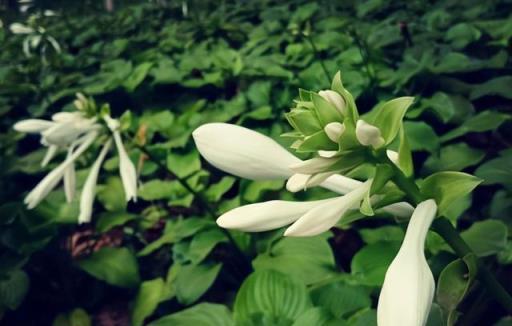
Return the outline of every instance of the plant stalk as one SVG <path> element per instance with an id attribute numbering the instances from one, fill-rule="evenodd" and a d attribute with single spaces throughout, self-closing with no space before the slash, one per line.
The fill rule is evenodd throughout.
<path id="1" fill-rule="evenodd" d="M 461 259 L 468 254 L 475 254 L 451 223 L 446 217 L 439 217 L 434 220 L 432 227 L 446 242 L 454 251 Z M 477 276 L 481 282 L 485 284 L 486 288 L 501 305 L 510 313 L 512 313 L 512 297 L 504 288 L 487 268 L 477 260 L 478 264 L 478 272 Z M 392 180 L 401 190 L 405 192 L 407 198 L 414 206 L 420 203 L 424 199 L 419 189 L 414 180 L 405 176 L 401 170 L 386 157 L 386 163 L 391 164 L 395 172 Z"/>

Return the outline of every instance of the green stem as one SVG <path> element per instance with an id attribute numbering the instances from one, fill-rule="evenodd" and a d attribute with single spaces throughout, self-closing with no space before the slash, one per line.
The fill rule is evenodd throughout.
<path id="1" fill-rule="evenodd" d="M 475 254 L 472 250 L 447 218 L 443 217 L 439 217 L 432 222 L 432 227 L 446 242 L 455 252 L 461 259 L 469 254 Z M 512 313 L 512 298 L 510 295 L 497 280 L 492 273 L 488 270 L 480 263 L 478 263 L 478 278 L 485 284 L 487 289 L 502 306 L 510 313 Z M 392 179 L 399 188 L 406 193 L 407 198 L 414 206 L 424 200 L 419 189 L 414 180 L 405 176 L 399 168 L 388 160 L 386 156 L 385 162 L 392 165 L 395 173 Z"/>

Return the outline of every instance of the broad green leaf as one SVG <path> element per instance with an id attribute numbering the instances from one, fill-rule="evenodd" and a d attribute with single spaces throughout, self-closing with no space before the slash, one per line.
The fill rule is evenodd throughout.
<path id="1" fill-rule="evenodd" d="M 398 133 L 400 128 L 402 127 L 402 121 L 405 114 L 407 110 L 414 101 L 414 97 L 399 97 L 401 98 L 396 98 L 385 103 L 378 107 L 377 112 L 374 117 L 373 124 L 381 130 L 381 135 L 384 139 L 386 145 L 392 142 Z"/>
<path id="2" fill-rule="evenodd" d="M 137 286 L 140 281 L 138 264 L 136 259 L 132 252 L 126 248 L 112 248 L 106 247 L 94 253 L 89 257 L 82 259 L 77 262 L 78 266 L 92 276 L 115 286 L 130 288 Z"/>
<path id="3" fill-rule="evenodd" d="M 133 92 L 137 87 L 145 78 L 149 71 L 152 67 L 154 63 L 148 62 L 144 62 L 135 67 L 134 69 L 124 82 L 123 85 L 126 89 L 129 92 Z"/>
<path id="4" fill-rule="evenodd" d="M 478 99 L 484 96 L 495 96 L 495 95 L 503 97 L 507 99 L 512 99 L 512 76 L 502 76 L 490 80 L 484 83 L 472 86 L 474 87 L 470 94 L 470 99 L 473 100 Z M 485 111 L 488 112 L 493 112 L 491 111 Z"/>
<path id="5" fill-rule="evenodd" d="M 424 170 L 430 173 L 440 171 L 459 171 L 471 166 L 478 164 L 485 156 L 485 152 L 471 147 L 464 143 L 457 143 L 442 147 L 438 156 L 434 154 L 430 156 L 424 164 Z"/>
<path id="6" fill-rule="evenodd" d="M 405 121 L 404 126 L 405 134 L 410 145 L 412 151 L 416 151 L 425 150 L 432 153 L 436 152 L 439 147 L 439 138 L 434 131 L 431 126 L 423 122 L 409 121 Z"/>
<path id="7" fill-rule="evenodd" d="M 315 307 L 307 310 L 298 317 L 295 321 L 292 326 L 309 326 L 313 325 L 318 326 L 342 326 L 346 324 L 341 320 L 336 320 L 332 314 L 326 309 L 322 307 Z"/>
<path id="8" fill-rule="evenodd" d="M 217 277 L 223 264 L 201 264 L 199 265 L 189 264 L 181 266 L 175 281 L 176 283 L 176 295 L 180 303 L 188 305 L 198 300 L 211 286 Z"/>
<path id="9" fill-rule="evenodd" d="M 357 311 L 362 309 L 371 307 L 370 291 L 361 286 L 345 284 L 341 282 L 334 282 L 336 283 L 331 283 L 311 291 L 311 297 L 314 305 L 326 308 L 330 311 L 331 314 L 338 318 L 344 318 Z"/>
<path id="10" fill-rule="evenodd" d="M 461 49 L 480 38 L 481 34 L 480 30 L 479 30 L 472 25 L 467 23 L 460 23 L 453 26 L 448 30 L 444 36 L 444 38 L 454 46 L 454 48 Z"/>
<path id="11" fill-rule="evenodd" d="M 294 321 L 298 317 L 305 311 L 312 306 L 307 290 L 304 284 L 285 274 L 271 270 L 264 270 L 262 271 L 256 271 L 247 278 L 242 285 L 237 294 L 234 305 L 234 314 L 237 324 L 243 325 L 245 323 L 250 322 L 252 318 L 260 315 L 264 315 L 273 319 Z"/>
<path id="12" fill-rule="evenodd" d="M 381 241 L 400 242 L 404 239 L 404 233 L 403 229 L 397 226 L 384 226 L 378 228 L 360 229 L 359 232 L 365 243 L 370 244 L 376 243 Z"/>
<path id="13" fill-rule="evenodd" d="M 180 178 L 184 178 L 189 176 L 200 169 L 201 165 L 198 152 L 195 150 L 185 154 L 169 153 L 167 157 L 167 167 Z"/>
<path id="14" fill-rule="evenodd" d="M 269 252 L 258 255 L 253 261 L 253 265 L 256 271 L 260 271 L 268 269 L 279 271 L 287 274 L 299 279 L 306 284 L 312 284 L 335 275 L 335 263 L 332 251 L 327 240 L 326 236 L 321 236 L 302 238 L 283 238 L 270 248 Z M 301 265 L 301 269 L 296 267 Z"/>
<path id="15" fill-rule="evenodd" d="M 205 192 L 205 195 L 208 200 L 215 203 L 219 201 L 223 195 L 225 193 L 231 188 L 236 181 L 236 179 L 232 177 L 228 176 L 225 176 L 218 182 L 208 187 Z"/>
<path id="16" fill-rule="evenodd" d="M 148 326 L 193 326 L 235 326 L 230 312 L 226 306 L 218 304 L 206 303 L 202 303 L 189 308 L 163 317 L 148 324 Z"/>
<path id="17" fill-rule="evenodd" d="M 486 162 L 479 166 L 477 170 L 475 171 L 475 175 L 484 180 L 483 183 L 484 185 L 497 184 L 501 184 L 510 189 L 512 188 L 512 152 L 506 152 L 501 156 Z"/>
<path id="18" fill-rule="evenodd" d="M 458 199 L 468 194 L 483 181 L 478 178 L 468 174 L 460 172 L 438 172 L 427 177 L 421 184 L 420 189 L 425 198 L 434 198 L 438 206 L 438 215 L 444 215 L 452 203 Z"/>
<path id="19" fill-rule="evenodd" d="M 105 232 L 117 226 L 124 225 L 124 224 L 137 218 L 137 215 L 124 212 L 106 212 L 101 214 L 96 224 L 96 229 L 100 232 Z"/>
<path id="20" fill-rule="evenodd" d="M 408 139 L 403 126 L 399 130 L 399 137 L 400 143 L 398 153 L 398 165 L 400 169 L 404 174 L 405 176 L 410 177 L 414 174 L 414 167 L 413 163 L 411 150 Z"/>
<path id="21" fill-rule="evenodd" d="M 446 266 L 441 273 L 438 280 L 436 294 L 437 303 L 439 304 L 445 313 L 445 317 L 448 325 L 454 325 L 459 314 L 456 310 L 457 306 L 463 299 L 468 291 L 471 284 L 477 273 L 477 264 L 475 255 L 470 254 L 461 259 L 457 259 Z"/>
<path id="22" fill-rule="evenodd" d="M 493 111 L 484 111 L 479 114 L 471 118 L 470 118 L 458 127 L 446 133 L 440 138 L 442 142 L 445 142 L 464 135 L 470 132 L 482 132 L 490 130 L 494 130 L 500 126 L 501 124 L 510 119 L 510 115 L 505 114 Z"/>
<path id="23" fill-rule="evenodd" d="M 461 235 L 463 238 L 478 256 L 486 256 L 493 255 L 506 248 L 508 232 L 507 226 L 503 222 L 496 220 L 491 220 L 487 220 L 476 222 L 468 229 L 462 232 Z"/>
<path id="24" fill-rule="evenodd" d="M 275 191 L 279 190 L 283 188 L 283 181 L 279 180 L 268 180 L 264 181 L 251 181 L 246 184 L 247 186 L 241 190 L 242 197 L 249 202 L 255 202 L 261 199 L 264 193 L 268 191 Z"/>
<path id="25" fill-rule="evenodd" d="M 218 228 L 214 228 L 209 230 L 198 233 L 194 236 L 190 244 L 188 252 L 188 256 L 193 264 L 197 264 L 206 258 L 206 257 L 217 244 L 227 241 L 226 235 Z"/>
<path id="26" fill-rule="evenodd" d="M 29 278 L 25 272 L 21 270 L 13 270 L 0 280 L 0 307 L 6 307 L 12 310 L 16 310 L 22 302 L 26 295 L 29 289 L 30 282 Z"/>
<path id="27" fill-rule="evenodd" d="M 164 280 L 161 278 L 157 278 L 152 280 L 142 282 L 140 286 L 136 297 L 132 313 L 132 325 L 137 326 L 143 325 L 144 320 L 153 313 L 161 299 L 163 288 L 164 290 Z"/>
<path id="28" fill-rule="evenodd" d="M 78 308 L 71 311 L 71 312 L 69 316 L 70 326 L 91 326 L 92 322 L 90 317 L 87 312 L 83 309 Z"/>
<path id="29" fill-rule="evenodd" d="M 378 286 L 382 285 L 387 268 L 394 258 L 399 248 L 400 242 L 378 242 L 366 246 L 359 250 L 353 258 L 351 264 L 351 272 L 359 281 L 360 285 Z"/>
<path id="30" fill-rule="evenodd" d="M 114 212 L 118 212 L 126 210 L 126 201 L 123 186 L 120 177 L 108 177 L 106 184 L 98 186 L 98 193 L 97 195 L 99 200 L 105 208 L 109 211 Z"/>

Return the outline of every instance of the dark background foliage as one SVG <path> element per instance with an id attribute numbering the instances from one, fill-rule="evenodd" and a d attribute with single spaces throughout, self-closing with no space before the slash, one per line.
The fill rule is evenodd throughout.
<path id="1" fill-rule="evenodd" d="M 510 64 L 512 27 L 511 1 L 322 1 L 115 1 L 111 12 L 99 1 L 35 1 L 23 14 L 15 1 L 0 1 L 3 27 L 0 31 L 1 200 L 0 211 L 0 307 L 5 325 L 85 325 L 91 321 L 98 325 L 142 324 L 144 320 L 152 325 L 233 325 L 233 318 L 240 325 L 374 325 L 376 301 L 383 276 L 403 237 L 403 228 L 386 215 L 371 217 L 311 239 L 284 239 L 279 231 L 259 234 L 227 233 L 216 227 L 213 219 L 234 206 L 271 199 L 318 199 L 330 194 L 317 188 L 293 196 L 284 190 L 282 181 L 246 181 L 226 175 L 201 160 L 189 135 L 201 123 L 220 121 L 240 124 L 265 133 L 285 145 L 290 145 L 278 135 L 290 129 L 282 116 L 298 95 L 298 87 L 317 91 L 328 88 L 333 75 L 340 69 L 345 86 L 355 95 L 360 112 L 366 112 L 381 101 L 406 94 L 417 97 L 404 126 L 414 152 L 416 178 L 420 179 L 436 171 L 449 170 L 470 172 L 486 180 L 471 196 L 455 203 L 449 217 L 484 261 L 511 290 L 512 247 L 508 239 L 512 201 L 511 134 L 512 73 Z M 41 170 L 39 163 L 44 154 L 36 137 L 17 134 L 11 127 L 16 121 L 29 117 L 49 118 L 56 111 L 71 110 L 75 92 L 83 92 L 101 103 L 110 103 L 114 117 L 128 110 L 132 113 L 131 130 L 126 136 L 130 155 L 140 170 L 140 201 L 125 205 L 115 157 L 104 163 L 92 225 L 76 225 L 78 203 L 66 204 L 62 190 L 53 191 L 45 202 L 30 212 L 23 207 L 23 197 L 54 165 Z M 462 301 L 435 303 L 429 325 L 443 325 L 446 314 L 460 311 L 459 325 L 509 325 L 510 319 L 476 281 Z M 45 28 L 44 34 L 56 38 L 62 49 L 61 53 L 39 46 L 26 56 L 21 46 L 26 35 L 14 35 L 8 28 L 14 21 Z M 435 278 L 455 256 L 434 232 L 428 238 L 427 253 Z M 83 181 L 96 151 L 90 151 L 79 163 L 79 184 Z M 356 171 L 352 177 L 364 178 L 365 170 Z M 44 16 L 46 9 L 54 10 L 56 16 Z"/>

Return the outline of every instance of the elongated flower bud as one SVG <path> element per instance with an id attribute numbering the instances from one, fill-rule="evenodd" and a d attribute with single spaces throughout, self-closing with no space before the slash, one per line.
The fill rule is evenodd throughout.
<path id="1" fill-rule="evenodd" d="M 58 146 L 56 145 L 50 145 L 48 148 L 46 153 L 41 163 L 41 167 L 45 167 L 53 158 L 56 154 L 58 150 Z"/>
<path id="2" fill-rule="evenodd" d="M 273 140 L 266 136 L 246 128 L 235 125 L 223 123 L 210 123 L 201 126 L 193 131 L 193 138 L 200 153 L 208 162 L 216 167 L 239 177 L 255 180 L 286 179 L 294 173 L 288 167 L 301 161 Z"/>
<path id="3" fill-rule="evenodd" d="M 64 173 L 63 182 L 64 180 L 64 190 L 66 199 L 68 203 L 72 202 L 75 193 L 76 187 L 76 178 L 75 165 L 72 161 L 66 169 Z M 74 149 L 74 146 L 70 146 L 68 149 L 67 158 L 68 159 L 71 157 Z"/>
<path id="4" fill-rule="evenodd" d="M 96 131 L 91 131 L 80 140 L 80 145 L 73 154 L 43 178 L 30 193 L 26 196 L 24 201 L 27 205 L 27 209 L 31 209 L 38 205 L 55 187 L 63 177 L 64 174 L 67 167 L 87 149 L 95 140 L 98 134 Z"/>
<path id="5" fill-rule="evenodd" d="M 324 127 L 324 130 L 327 135 L 329 139 L 336 143 L 338 143 L 339 140 L 341 135 L 342 135 L 345 130 L 345 126 L 341 123 L 337 122 L 331 122 Z"/>
<path id="6" fill-rule="evenodd" d="M 367 146 L 371 146 L 375 148 L 382 146 L 385 142 L 381 135 L 380 130 L 376 127 L 362 120 L 358 120 L 356 126 L 356 136 L 361 145 Z"/>
<path id="7" fill-rule="evenodd" d="M 38 119 L 26 119 L 28 120 L 23 120 L 16 123 L 13 127 L 16 131 L 26 133 L 39 133 L 53 126 L 54 122 Z"/>
<path id="8" fill-rule="evenodd" d="M 22 24 L 20 23 L 14 23 L 10 25 L 10 29 L 12 33 L 17 34 L 29 34 L 34 32 L 33 28 L 30 27 Z"/>
<path id="9" fill-rule="evenodd" d="M 323 90 L 318 92 L 318 94 L 335 107 L 343 116 L 347 116 L 347 110 L 346 103 L 342 96 L 338 93 L 336 91 L 330 90 Z"/>
<path id="10" fill-rule="evenodd" d="M 387 326 L 406 325 L 411 326 L 422 326 L 426 324 L 434 294 L 435 286 L 433 277 L 424 255 L 424 244 L 428 230 L 436 214 L 437 206 L 434 200 L 430 199 L 419 204 L 416 208 L 410 220 L 403 243 L 397 255 L 387 270 L 383 286 L 380 294 L 377 313 L 378 326 Z"/>
<path id="11" fill-rule="evenodd" d="M 293 222 L 312 208 L 326 202 L 332 201 L 331 198 L 326 200 L 322 200 L 306 202 L 296 202 L 275 200 L 242 206 L 229 211 L 221 216 L 217 220 L 217 224 L 223 228 L 234 229 L 249 232 L 255 232 L 266 231 L 282 227 Z"/>
<path id="12" fill-rule="evenodd" d="M 93 204 L 95 196 L 96 191 L 96 187 L 99 171 L 107 153 L 111 146 L 112 141 L 110 138 L 104 145 L 101 151 L 96 160 L 91 168 L 82 190 L 80 201 L 80 213 L 78 219 L 78 224 L 86 223 L 90 222 L 92 214 Z"/>
<path id="13" fill-rule="evenodd" d="M 339 197 L 334 200 L 320 204 L 301 216 L 296 222 L 286 229 L 284 236 L 295 236 L 299 237 L 317 235 L 326 231 L 335 225 L 343 216 L 347 211 L 359 207 L 359 204 L 370 189 L 373 179 L 370 179 L 360 186 L 344 196 Z"/>
<path id="14" fill-rule="evenodd" d="M 129 157 L 123 145 L 119 131 L 114 131 L 113 133 L 115 142 L 119 157 L 119 164 L 120 174 L 123 186 L 125 193 L 126 201 L 132 200 L 135 202 L 137 199 L 137 175 L 135 167 L 133 163 Z"/>

